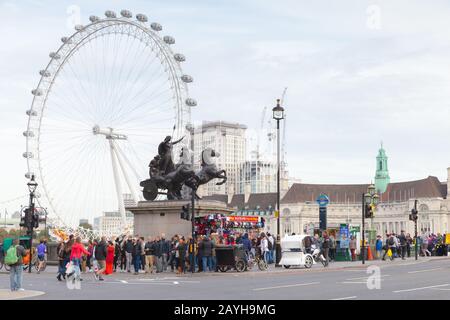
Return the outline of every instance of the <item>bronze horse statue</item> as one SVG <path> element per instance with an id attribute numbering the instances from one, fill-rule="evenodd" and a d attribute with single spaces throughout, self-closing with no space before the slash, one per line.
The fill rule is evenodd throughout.
<path id="1" fill-rule="evenodd" d="M 201 170 L 197 171 L 194 176 L 189 179 L 185 180 L 185 185 L 191 188 L 196 198 L 200 199 L 196 192 L 199 186 L 207 183 L 213 179 L 222 179 L 222 181 L 217 182 L 216 185 L 222 185 L 227 181 L 226 170 L 218 170 L 213 158 L 220 156 L 213 148 L 207 148 L 203 150 L 201 155 L 202 157 Z"/>

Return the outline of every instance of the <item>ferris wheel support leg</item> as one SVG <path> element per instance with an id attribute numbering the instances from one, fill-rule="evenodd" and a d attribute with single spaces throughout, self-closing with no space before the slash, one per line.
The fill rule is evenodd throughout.
<path id="1" fill-rule="evenodd" d="M 140 199 L 137 195 L 135 188 L 133 186 L 125 168 L 125 166 L 122 158 L 124 158 L 126 163 L 129 165 L 132 170 L 131 164 L 126 157 L 120 148 L 113 142 L 115 148 L 114 150 L 117 156 L 118 161 L 121 169 L 124 176 L 129 189 L 135 202 L 137 203 Z"/>
<path id="2" fill-rule="evenodd" d="M 113 143 L 112 139 L 109 139 L 110 148 L 112 165 L 114 177 L 116 188 L 118 202 L 119 210 L 121 216 L 123 221 L 123 227 L 125 228 L 127 227 L 126 216 L 121 185 L 120 186 L 120 181 L 118 169 L 116 159 L 114 143 Z"/>

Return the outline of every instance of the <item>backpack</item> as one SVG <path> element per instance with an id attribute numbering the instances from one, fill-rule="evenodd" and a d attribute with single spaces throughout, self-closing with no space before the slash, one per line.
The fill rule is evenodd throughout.
<path id="1" fill-rule="evenodd" d="M 16 246 L 11 246 L 7 251 L 4 261 L 6 265 L 13 265 L 18 263 L 19 259 L 19 258 L 17 255 L 17 251 Z"/>
<path id="2" fill-rule="evenodd" d="M 388 241 L 388 243 L 391 247 L 392 246 L 395 244 L 394 239 L 393 237 L 390 237 Z"/>
<path id="3" fill-rule="evenodd" d="M 268 247 L 269 251 L 272 251 L 273 247 L 273 246 L 272 242 L 268 239 Z"/>

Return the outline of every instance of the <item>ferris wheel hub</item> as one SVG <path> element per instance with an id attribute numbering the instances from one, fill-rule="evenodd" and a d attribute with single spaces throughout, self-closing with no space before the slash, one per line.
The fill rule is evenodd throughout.
<path id="1" fill-rule="evenodd" d="M 103 135 L 107 138 L 105 139 L 122 140 L 127 140 L 128 138 L 126 135 L 114 132 L 114 129 L 110 127 L 104 128 L 99 127 L 101 126 L 95 125 L 92 130 L 94 135 Z"/>

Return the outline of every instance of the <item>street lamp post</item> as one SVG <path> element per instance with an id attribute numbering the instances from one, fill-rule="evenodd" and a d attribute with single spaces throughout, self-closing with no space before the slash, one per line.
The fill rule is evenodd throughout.
<path id="1" fill-rule="evenodd" d="M 29 265 L 28 272 L 31 273 L 32 263 L 32 248 L 34 220 L 33 218 L 34 216 L 35 206 L 34 202 L 35 194 L 38 184 L 35 180 L 35 176 L 33 174 L 31 178 L 31 179 L 27 184 L 29 190 L 30 196 L 29 204 L 28 217 L 26 220 L 27 233 L 29 234 L 30 238 L 29 246 L 30 254 Z"/>
<path id="2" fill-rule="evenodd" d="M 280 230 L 280 122 L 284 117 L 284 108 L 280 104 L 280 99 L 277 99 L 277 105 L 272 109 L 273 113 L 273 117 L 277 122 L 277 228 L 276 251 L 276 262 L 275 267 L 281 267 L 279 263 L 281 259 Z"/>
<path id="3" fill-rule="evenodd" d="M 368 188 L 366 193 L 362 193 L 362 247 L 361 245 L 362 251 L 362 264 L 365 264 L 365 217 L 369 218 L 373 221 L 374 214 L 374 210 L 377 205 L 379 200 L 379 196 L 376 192 L 375 186 L 372 183 Z"/>

